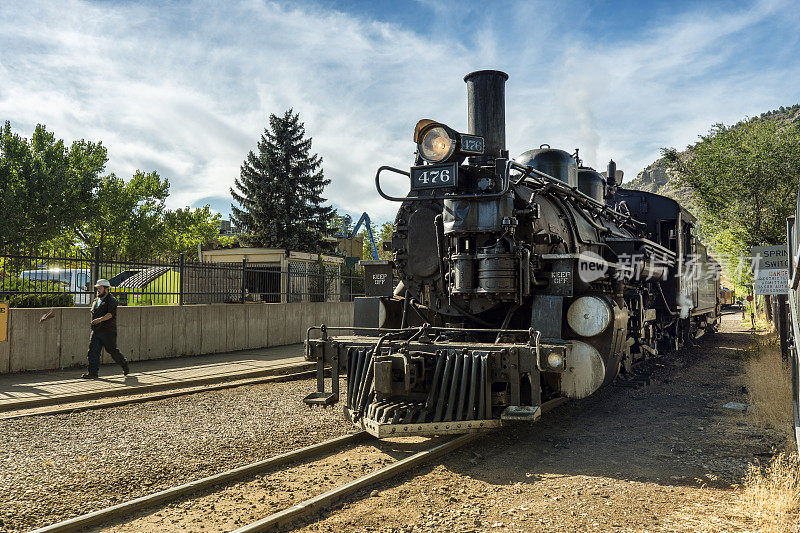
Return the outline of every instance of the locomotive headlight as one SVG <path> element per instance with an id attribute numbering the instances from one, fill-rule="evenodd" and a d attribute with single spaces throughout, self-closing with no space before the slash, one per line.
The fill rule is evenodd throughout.
<path id="1" fill-rule="evenodd" d="M 563 368 L 564 364 L 564 358 L 561 354 L 556 352 L 553 352 L 547 355 L 547 363 L 550 368 L 555 369 L 559 369 Z"/>
<path id="2" fill-rule="evenodd" d="M 417 122 L 414 132 L 413 139 L 418 147 L 418 152 L 421 158 L 430 163 L 442 163 L 450 161 L 457 153 L 459 134 L 451 128 L 443 124 L 430 119 L 423 119 Z"/>
<path id="3" fill-rule="evenodd" d="M 483 137 L 476 135 L 460 133 L 446 125 L 430 119 L 422 119 L 416 124 L 413 137 L 414 142 L 417 143 L 419 156 L 428 163 L 448 163 L 454 161 L 460 162 L 469 155 L 483 155 L 485 148 L 485 141 Z"/>
<path id="4" fill-rule="evenodd" d="M 430 129 L 423 134 L 421 142 L 419 142 L 419 151 L 421 156 L 428 162 L 436 163 L 445 161 L 455 152 L 456 142 L 449 134 L 447 130 L 442 126 L 437 126 Z"/>

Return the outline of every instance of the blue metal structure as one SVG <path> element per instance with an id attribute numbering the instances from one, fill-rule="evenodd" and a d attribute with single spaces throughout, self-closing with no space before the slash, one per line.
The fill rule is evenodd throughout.
<path id="1" fill-rule="evenodd" d="M 372 259 L 376 260 L 380 259 L 374 238 L 371 226 L 371 221 L 368 214 L 364 211 L 352 231 L 348 231 L 347 229 L 352 221 L 352 218 L 348 215 L 344 216 L 341 234 L 336 235 L 341 238 L 352 239 L 356 237 L 360 228 L 363 224 L 365 225 L 368 238 L 371 246 L 372 254 Z"/>

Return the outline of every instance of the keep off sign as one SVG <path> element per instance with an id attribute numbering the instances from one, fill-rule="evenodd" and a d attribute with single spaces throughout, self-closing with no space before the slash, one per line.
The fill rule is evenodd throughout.
<path id="1" fill-rule="evenodd" d="M 7 342 L 8 338 L 7 332 L 8 326 L 8 304 L 4 303 L 0 303 L 0 342 Z"/>
<path id="2" fill-rule="evenodd" d="M 393 265 L 390 261 L 382 260 L 363 260 L 359 263 L 364 267 L 365 279 L 365 296 L 384 296 L 391 297 L 394 288 L 393 279 Z"/>

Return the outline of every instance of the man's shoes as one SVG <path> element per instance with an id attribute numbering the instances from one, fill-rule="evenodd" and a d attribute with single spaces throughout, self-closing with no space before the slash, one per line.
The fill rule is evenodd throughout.
<path id="1" fill-rule="evenodd" d="M 129 364 L 126 363 L 123 367 L 123 375 L 126 376 L 129 374 L 130 370 Z"/>
<path id="2" fill-rule="evenodd" d="M 98 375 L 97 374 L 85 373 L 80 377 L 83 379 L 98 379 Z"/>

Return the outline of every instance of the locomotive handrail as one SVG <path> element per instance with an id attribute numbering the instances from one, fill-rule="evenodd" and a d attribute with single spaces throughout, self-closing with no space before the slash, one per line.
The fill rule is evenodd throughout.
<path id="1" fill-rule="evenodd" d="M 380 176 L 383 171 L 391 171 L 410 178 L 410 173 L 387 165 L 382 166 L 377 170 L 375 178 L 376 189 L 381 197 L 390 201 L 400 202 L 409 201 L 476 199 L 485 200 L 503 197 L 510 189 L 512 182 L 509 171 L 514 168 L 525 174 L 512 184 L 516 185 L 521 183 L 524 178 L 532 173 L 552 183 L 565 193 L 571 195 L 577 199 L 588 203 L 603 212 L 622 219 L 622 223 L 629 222 L 642 226 L 646 225 L 629 215 L 625 215 L 585 194 L 576 187 L 568 185 L 556 178 L 534 168 L 522 165 L 513 160 L 509 160 L 505 164 L 503 179 L 504 184 L 502 192 L 486 194 L 468 194 L 396 197 L 386 194 L 382 189 L 380 183 Z M 602 229 L 610 231 L 607 227 Z"/>
<path id="2" fill-rule="evenodd" d="M 520 184 L 523 179 L 528 175 L 532 173 L 552 182 L 557 186 L 572 193 L 576 193 L 580 199 L 585 200 L 604 210 L 610 210 L 615 214 L 625 216 L 620 213 L 599 202 L 581 191 L 575 186 L 570 185 L 546 173 L 534 168 L 517 163 L 512 160 L 511 162 L 514 168 L 524 173 L 514 184 Z"/>
<path id="3" fill-rule="evenodd" d="M 307 329 L 306 338 L 306 342 L 311 341 L 311 332 L 318 330 L 322 333 L 323 338 L 314 340 L 328 340 L 324 337 L 328 331 L 353 331 L 357 330 L 362 331 L 380 333 L 410 333 L 419 331 L 422 326 L 417 326 L 402 328 L 381 328 L 354 326 L 327 326 L 323 324 L 319 326 L 312 326 Z M 531 329 L 513 329 L 491 328 L 462 328 L 433 326 L 427 325 L 426 330 L 467 333 L 496 333 L 501 332 L 505 334 L 527 334 L 532 335 Z"/>
<path id="4" fill-rule="evenodd" d="M 485 200 L 499 198 L 507 194 L 511 186 L 511 182 L 509 174 L 511 166 L 514 161 L 510 160 L 505 163 L 503 179 L 503 190 L 497 193 L 483 194 L 465 194 L 443 195 L 394 197 L 384 193 L 380 185 L 380 175 L 385 170 L 404 175 L 410 178 L 410 173 L 396 168 L 384 165 L 379 168 L 376 174 L 375 179 L 376 188 L 380 196 L 390 201 L 400 202 L 411 201 L 443 200 L 448 199 L 452 200 L 467 199 L 476 199 Z"/>
<path id="5" fill-rule="evenodd" d="M 357 326 L 325 326 L 325 331 L 346 330 L 353 330 L 389 333 L 402 333 L 415 332 L 419 330 L 421 326 L 417 326 L 402 328 L 380 328 Z M 510 333 L 530 333 L 530 329 L 514 329 L 492 328 L 465 328 L 434 326 L 428 326 L 427 330 L 443 331 L 466 332 L 491 333 L 499 332 Z M 307 340 L 311 331 L 321 330 L 323 325 L 307 327 Z"/>
<path id="6" fill-rule="evenodd" d="M 376 187 L 379 194 L 384 198 L 391 201 L 404 201 L 410 198 L 405 198 L 395 197 L 385 194 L 380 186 L 380 174 L 385 170 L 393 172 L 404 175 L 410 178 L 410 173 L 390 166 L 385 165 L 380 167 L 377 171 L 375 178 Z"/>
<path id="7" fill-rule="evenodd" d="M 616 217 L 621 217 L 625 219 L 623 223 L 627 221 L 644 226 L 646 224 L 633 218 L 631 215 L 625 215 L 617 211 L 587 195 L 574 186 L 567 184 L 560 180 L 543 172 L 528 166 L 522 165 L 513 160 L 509 162 L 509 166 L 514 168 L 524 173 L 514 184 L 518 185 L 527 177 L 532 173 L 550 182 L 561 189 L 564 192 L 570 194 L 578 199 L 591 204 L 603 212 L 609 213 Z"/>

